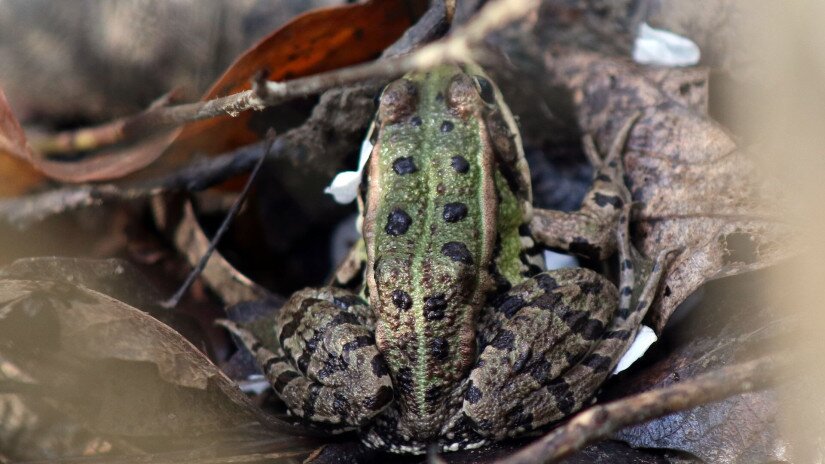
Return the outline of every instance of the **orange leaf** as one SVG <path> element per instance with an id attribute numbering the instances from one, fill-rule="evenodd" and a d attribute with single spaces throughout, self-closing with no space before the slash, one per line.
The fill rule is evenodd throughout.
<path id="1" fill-rule="evenodd" d="M 251 80 L 258 71 L 267 70 L 269 79 L 278 81 L 291 79 L 331 70 L 363 62 L 376 57 L 388 46 L 398 39 L 423 10 L 427 2 L 403 0 L 375 0 L 365 3 L 315 10 L 296 18 L 255 45 L 239 57 L 202 98 L 208 100 L 251 89 Z M 180 165 L 193 153 L 218 154 L 259 140 L 264 136 L 249 125 L 253 113 L 248 111 L 236 117 L 224 116 L 187 124 L 170 147 L 163 161 L 165 165 Z"/>
<path id="2" fill-rule="evenodd" d="M 426 2 L 422 0 L 373 0 L 366 3 L 316 10 L 296 18 L 261 41 L 239 57 L 202 99 L 207 100 L 248 89 L 253 75 L 261 70 L 270 70 L 269 79 L 284 80 L 330 70 L 362 62 L 376 57 L 405 31 L 423 10 Z M 52 161 L 31 149 L 20 126 L 9 109 L 4 96 L 0 95 L 0 196 L 19 195 L 40 182 L 44 176 L 66 182 L 84 182 L 117 179 L 140 170 L 167 154 L 151 173 L 165 172 L 186 163 L 192 153 L 221 153 L 258 140 L 263 136 L 248 126 L 253 114 L 248 111 L 235 118 L 227 116 L 190 123 L 176 132 L 155 135 L 136 145 L 75 162 Z"/>
<path id="3" fill-rule="evenodd" d="M 12 113 L 4 93 L 0 88 L 0 197 L 16 196 L 24 192 L 41 181 L 44 177 L 33 168 L 29 161 L 31 160 L 31 149 L 28 144 L 23 130 Z"/>

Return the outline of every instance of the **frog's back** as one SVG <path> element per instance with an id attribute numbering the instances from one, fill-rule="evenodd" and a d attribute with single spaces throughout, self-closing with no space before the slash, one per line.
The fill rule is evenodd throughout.
<path id="1" fill-rule="evenodd" d="M 507 182 L 494 174 L 496 163 L 482 112 L 485 108 L 476 83 L 455 66 L 444 66 L 427 73 L 415 74 L 394 82 L 384 91 L 379 109 L 377 141 L 368 167 L 369 188 L 365 202 L 364 236 L 368 255 L 367 282 L 370 303 L 376 316 L 376 341 L 392 372 L 401 416 L 418 436 L 424 438 L 436 434 L 446 412 L 446 399 L 458 382 L 464 378 L 475 357 L 475 328 L 479 309 L 493 282 L 490 271 L 502 224 L 499 217 L 500 187 Z M 522 215 L 516 206 L 506 227 L 513 229 L 506 235 L 517 237 Z"/>

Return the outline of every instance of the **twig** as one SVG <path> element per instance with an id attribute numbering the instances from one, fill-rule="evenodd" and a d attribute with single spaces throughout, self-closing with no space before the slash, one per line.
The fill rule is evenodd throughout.
<path id="1" fill-rule="evenodd" d="M 258 142 L 219 156 L 202 160 L 158 178 L 125 185 L 101 184 L 62 188 L 16 198 L 0 200 L 0 221 L 13 225 L 21 229 L 53 215 L 99 204 L 106 201 L 125 201 L 136 200 L 166 192 L 183 191 L 191 192 L 199 191 L 220 183 L 236 175 L 247 172 L 265 155 L 271 159 L 283 155 L 287 144 L 279 135 L 267 156 L 266 150 L 269 141 Z"/>
<path id="2" fill-rule="evenodd" d="M 240 113 L 249 109 L 262 110 L 291 99 L 309 96 L 337 87 L 359 83 L 369 79 L 383 78 L 390 79 L 416 69 L 426 69 L 445 62 L 463 62 L 478 56 L 474 50 L 487 34 L 535 11 L 539 4 L 539 0 L 499 0 L 488 3 L 464 28 L 446 38 L 423 47 L 412 53 L 283 82 L 258 81 L 254 89 L 207 101 L 173 106 L 153 106 L 139 114 L 96 127 L 58 134 L 52 141 L 40 141 L 39 145 L 56 150 L 70 141 L 69 146 L 75 148 L 88 145 L 78 144 L 78 140 L 86 140 L 93 134 L 97 138 L 93 148 L 122 141 L 135 136 L 172 128 L 188 122 L 224 115 L 236 116 Z M 64 140 L 61 145 L 57 139 Z"/>
<path id="3" fill-rule="evenodd" d="M 181 299 L 198 276 L 202 272 L 224 234 L 225 234 L 247 196 L 266 158 L 266 154 L 260 157 L 242 190 L 227 213 L 224 220 L 215 234 L 206 251 L 198 264 L 189 274 L 184 282 L 175 294 L 167 300 L 160 303 L 160 305 L 168 309 L 174 309 Z M 274 143 L 275 139 L 274 131 L 270 129 L 270 133 L 267 135 L 268 147 L 266 153 L 269 153 Z"/>
<path id="4" fill-rule="evenodd" d="M 618 430 L 626 426 L 643 422 L 672 413 L 721 400 L 733 395 L 768 387 L 775 383 L 781 366 L 775 357 L 767 357 L 756 360 L 719 369 L 667 387 L 649 391 L 587 409 L 573 417 L 570 421 L 505 459 L 499 460 L 496 464 L 527 464 L 554 462 L 590 444 L 609 437 Z"/>
<path id="5" fill-rule="evenodd" d="M 178 101 L 182 92 L 178 89 L 174 89 L 155 101 L 144 111 L 132 116 L 117 119 L 101 125 L 74 130 L 64 131 L 41 138 L 36 138 L 31 141 L 35 150 L 42 154 L 63 153 L 92 150 L 117 143 L 123 140 L 136 138 L 149 131 L 150 127 L 145 127 L 142 121 L 153 118 L 156 113 L 160 112 L 174 102 Z"/>

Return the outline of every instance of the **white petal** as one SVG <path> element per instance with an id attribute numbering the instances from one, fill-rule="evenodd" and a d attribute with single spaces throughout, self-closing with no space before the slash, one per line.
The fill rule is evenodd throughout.
<path id="1" fill-rule="evenodd" d="M 324 189 L 325 193 L 333 195 L 336 202 L 340 204 L 347 204 L 355 200 L 357 196 L 358 189 L 362 176 L 363 169 L 374 146 L 369 141 L 368 137 L 362 144 L 359 158 L 358 171 L 345 171 L 338 173 L 329 186 Z"/>
<path id="2" fill-rule="evenodd" d="M 648 326 L 642 325 L 629 349 L 620 360 L 613 372 L 614 375 L 624 370 L 632 365 L 637 360 L 642 357 L 647 350 L 657 339 L 657 337 L 653 330 Z"/>
<path id="3" fill-rule="evenodd" d="M 671 66 L 690 66 L 698 63 L 701 55 L 698 46 L 689 39 L 667 31 L 653 28 L 642 22 L 634 44 L 633 58 L 637 63 Z"/>
<path id="4" fill-rule="evenodd" d="M 347 204 L 355 200 L 357 196 L 358 187 L 361 179 L 361 173 L 357 171 L 344 171 L 337 174 L 329 186 L 325 188 L 324 192 L 333 196 L 336 202 L 343 204 Z"/>

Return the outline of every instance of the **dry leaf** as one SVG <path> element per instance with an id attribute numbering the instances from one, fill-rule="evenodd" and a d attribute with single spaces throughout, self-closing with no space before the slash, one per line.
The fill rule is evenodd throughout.
<path id="1" fill-rule="evenodd" d="M 600 147 L 607 147 L 624 121 L 634 113 L 641 113 L 627 140 L 624 158 L 626 178 L 634 200 L 640 206 L 634 214 L 637 245 L 650 257 L 667 248 L 680 248 L 684 250 L 670 265 L 663 292 L 650 313 L 655 328 L 660 332 L 675 308 L 697 288 L 707 281 L 769 266 L 788 256 L 788 232 L 774 215 L 779 196 L 761 180 L 753 161 L 707 113 L 707 79 L 697 69 L 673 70 L 642 67 L 625 60 L 578 52 L 557 52 L 547 55 L 547 66 L 557 81 L 572 90 L 580 129 L 594 135 Z"/>
<path id="2" fill-rule="evenodd" d="M 210 240 L 200 225 L 191 202 L 185 200 L 179 218 L 175 218 L 167 203 L 159 199 L 153 202 L 155 217 L 164 218 L 158 222 L 173 238 L 176 248 L 185 255 L 190 265 L 194 267 L 198 264 L 209 248 Z M 216 249 L 207 263 L 200 276 L 220 298 L 225 305 L 234 305 L 242 302 L 267 298 L 271 296 L 268 290 L 255 283 L 239 271 L 219 253 Z"/>
<path id="3" fill-rule="evenodd" d="M 779 397 L 774 389 L 732 396 L 722 401 L 673 414 L 642 424 L 625 428 L 617 434 L 616 438 L 626 441 L 635 447 L 676 449 L 689 452 L 707 462 L 726 464 L 782 461 L 787 459 L 788 442 L 780 438 L 778 419 Z M 690 343 L 630 381 L 633 390 L 645 390 L 667 386 L 677 382 L 723 366 L 735 360 L 733 354 L 737 347 L 737 339 L 703 338 Z"/>
<path id="4" fill-rule="evenodd" d="M 668 353 L 652 352 L 651 357 L 658 356 L 658 360 L 646 366 L 639 366 L 612 379 L 601 400 L 608 400 L 674 384 L 720 368 L 769 353 L 786 356 L 790 353 L 781 350 L 783 338 L 795 333 L 795 322 L 787 317 L 780 308 L 767 302 L 758 291 L 784 270 L 777 268 L 710 283 L 705 289 L 703 296 L 687 318 L 669 328 L 665 336 L 672 348 Z M 775 388 L 728 397 L 722 401 L 679 412 L 624 429 L 615 436 L 636 447 L 673 449 L 688 452 L 709 463 L 742 463 L 783 461 L 789 459 L 790 445 L 778 424 L 779 394 Z"/>
<path id="5" fill-rule="evenodd" d="M 4 93 L 0 88 L 0 197 L 15 196 L 22 194 L 32 186 L 37 184 L 44 178 L 27 161 L 31 149 L 28 145 L 25 135 L 20 125 L 12 113 Z"/>
<path id="6" fill-rule="evenodd" d="M 270 35 L 242 55 L 203 97 L 207 100 L 250 88 L 253 75 L 262 70 L 271 70 L 270 79 L 285 80 L 358 63 L 375 57 L 387 46 L 397 39 L 412 23 L 419 8 L 412 8 L 403 0 L 371 2 L 317 10 L 298 17 Z M 14 165 L 12 169 L 4 170 L 2 176 L 9 176 L 7 195 L 17 195 L 33 187 L 43 178 L 36 171 L 50 178 L 65 182 L 84 182 L 117 179 L 145 168 L 166 153 L 170 159 L 157 169 L 165 171 L 186 163 L 194 152 L 216 154 L 259 140 L 270 124 L 256 126 L 253 113 L 248 111 L 236 117 L 224 116 L 191 123 L 176 131 L 159 133 L 126 148 L 105 151 L 76 162 L 61 162 L 48 159 L 28 146 L 18 123 L 13 117 L 4 97 L 0 98 L 0 167 L 5 163 Z M 27 162 L 33 169 L 5 160 L 8 156 Z"/>
<path id="7" fill-rule="evenodd" d="M 175 331 L 142 312 L 113 298 L 86 288 L 58 282 L 42 282 L 23 280 L 0 280 L 0 352 L 34 379 L 59 408 L 83 419 L 88 426 L 103 433 L 130 436 L 190 436 L 257 421 L 258 417 L 256 409 L 228 378 L 199 351 Z"/>
<path id="8" fill-rule="evenodd" d="M 293 79 L 360 63 L 376 57 L 411 25 L 421 11 L 420 5 L 411 7 L 406 0 L 383 0 L 316 10 L 297 17 L 244 52 L 212 86 L 201 100 L 208 100 L 250 89 L 253 76 L 263 70 L 268 71 L 268 79 L 278 81 Z M 268 125 L 255 124 L 255 113 L 249 111 L 233 117 L 223 116 L 195 122 L 185 125 L 164 156 L 164 163 L 181 164 L 193 153 L 217 154 L 261 139 L 265 134 Z M 277 115 L 283 119 L 283 111 Z"/>

